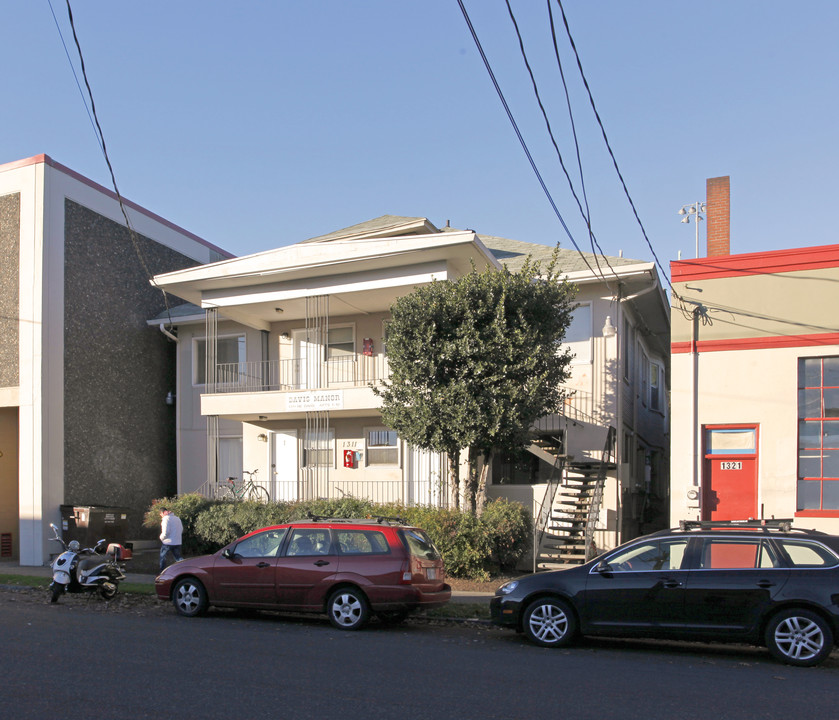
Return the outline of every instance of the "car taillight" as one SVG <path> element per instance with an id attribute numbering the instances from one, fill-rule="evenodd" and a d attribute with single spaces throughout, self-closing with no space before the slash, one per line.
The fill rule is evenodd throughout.
<path id="1" fill-rule="evenodd" d="M 402 563 L 402 569 L 401 582 L 404 584 L 410 584 L 413 579 L 413 574 L 411 568 L 411 564 L 410 560 Z"/>

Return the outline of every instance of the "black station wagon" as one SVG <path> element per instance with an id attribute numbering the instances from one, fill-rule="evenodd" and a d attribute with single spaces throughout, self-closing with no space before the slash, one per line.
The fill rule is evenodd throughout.
<path id="1" fill-rule="evenodd" d="M 577 635 L 625 637 L 649 637 L 765 645 L 776 659 L 792 665 L 815 666 L 829 657 L 839 632 L 839 537 L 812 530 L 792 529 L 790 520 L 715 523 L 695 521 L 681 523 L 680 527 L 635 539 L 581 566 L 524 577 L 501 586 L 491 601 L 492 622 L 524 633 L 531 642 L 548 648 L 569 645 Z"/>

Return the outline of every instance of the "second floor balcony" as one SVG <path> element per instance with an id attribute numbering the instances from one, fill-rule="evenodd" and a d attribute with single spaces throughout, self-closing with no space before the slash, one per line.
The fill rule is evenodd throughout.
<path id="1" fill-rule="evenodd" d="M 322 361 L 314 358 L 298 358 L 275 361 L 266 361 L 227 363 L 217 365 L 214 385 L 207 388 L 207 392 L 222 393 L 245 393 L 291 391 L 315 389 L 365 387 L 379 384 L 390 376 L 387 358 L 382 355 L 369 356 L 351 354 Z"/>
<path id="2" fill-rule="evenodd" d="M 215 383 L 206 385 L 205 393 L 221 396 L 228 395 L 238 397 L 264 393 L 281 394 L 312 390 L 367 388 L 380 385 L 391 376 L 387 357 L 380 354 L 372 355 L 348 354 L 324 360 L 312 358 L 298 358 L 281 360 L 227 363 L 217 364 Z M 591 423 L 611 422 L 602 416 L 601 407 L 590 392 L 564 385 L 566 395 L 560 415 L 569 418 Z M 363 404 L 372 403 L 369 407 L 378 407 L 381 402 L 367 391 L 363 396 Z"/>

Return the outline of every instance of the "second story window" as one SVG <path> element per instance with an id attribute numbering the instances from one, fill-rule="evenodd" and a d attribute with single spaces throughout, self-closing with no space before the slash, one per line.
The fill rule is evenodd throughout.
<path id="1" fill-rule="evenodd" d="M 326 359 L 330 360 L 349 357 L 354 355 L 355 351 L 354 342 L 354 333 L 352 325 L 351 326 L 337 327 L 328 329 L 328 338 L 326 350 Z"/>
<path id="2" fill-rule="evenodd" d="M 661 384 L 663 372 L 661 367 L 655 363 L 651 363 L 649 368 L 650 386 L 650 407 L 652 410 L 661 411 L 662 409 L 661 399 L 662 395 Z"/>
<path id="3" fill-rule="evenodd" d="M 219 337 L 217 343 L 216 366 L 226 366 L 226 375 L 238 374 L 239 370 L 230 366 L 235 365 L 242 365 L 246 360 L 246 348 L 245 335 Z M 206 342 L 204 338 L 194 340 L 193 351 L 193 385 L 206 385 Z"/>

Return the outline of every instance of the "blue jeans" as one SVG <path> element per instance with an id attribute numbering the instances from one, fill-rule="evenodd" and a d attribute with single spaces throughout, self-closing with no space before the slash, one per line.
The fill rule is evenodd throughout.
<path id="1" fill-rule="evenodd" d="M 166 559 L 169 552 L 171 551 L 175 561 L 179 561 L 183 560 L 181 552 L 181 545 L 172 545 L 162 544 L 160 551 L 160 573 L 166 568 Z"/>

